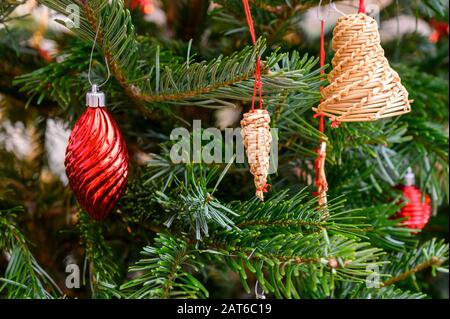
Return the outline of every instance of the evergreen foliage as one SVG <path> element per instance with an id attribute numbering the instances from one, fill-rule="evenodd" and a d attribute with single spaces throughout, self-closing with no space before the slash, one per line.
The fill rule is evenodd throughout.
<path id="1" fill-rule="evenodd" d="M 251 5 L 259 41 L 251 47 L 241 0 L 217 0 L 202 19 L 185 22 L 180 15 L 203 12 L 196 5 L 210 6 L 210 1 L 162 1 L 162 8 L 173 13 L 166 28 L 144 21 L 140 13 L 130 12 L 127 1 L 38 0 L 41 4 L 64 16 L 68 5 L 77 4 L 81 11 L 80 28 L 72 28 L 70 33 L 47 35 L 61 46 L 53 61 L 43 62 L 36 49 L 23 44 L 35 26 L 24 17 L 10 15 L 22 1 L 10 1 L 0 3 L 0 32 L 0 132 L 3 119 L 32 126 L 33 155 L 25 159 L 9 149 L 0 138 L 0 259 L 0 298 L 60 298 L 78 296 L 96 298 L 210 298 L 253 295 L 255 284 L 271 298 L 314 298 L 421 299 L 437 296 L 428 286 L 429 274 L 442 280 L 448 271 L 448 230 L 438 226 L 448 225 L 449 179 L 448 155 L 448 81 L 443 75 L 448 68 L 448 57 L 433 56 L 443 67 L 439 70 L 430 68 L 431 56 L 393 64 L 414 101 L 411 114 L 369 123 L 343 123 L 335 130 L 327 120 L 325 132 L 321 133 L 310 109 L 320 101 L 321 71 L 316 57 L 318 41 L 311 43 L 298 28 L 307 10 L 319 4 L 314 0 L 257 0 Z M 126 192 L 112 215 L 102 223 L 92 221 L 86 213 L 81 211 L 67 186 L 51 174 L 45 145 L 49 119 L 62 120 L 68 128 L 85 109 L 84 97 L 89 88 L 87 77 L 91 48 L 98 29 L 98 36 L 93 58 L 93 79 L 103 81 L 107 73 L 106 62 L 112 78 L 102 89 L 108 96 L 108 107 L 118 122 L 131 154 L 131 172 Z M 270 176 L 272 187 L 264 203 L 254 199 L 253 181 L 246 164 L 173 163 L 170 159 L 170 131 L 175 127 L 189 127 L 193 119 L 202 119 L 202 127 L 215 126 L 215 112 L 231 108 L 238 112 L 249 108 L 253 92 L 255 65 L 258 55 L 262 56 L 263 100 L 271 114 L 271 126 L 278 129 L 278 172 Z M 409 166 L 414 170 L 417 186 L 431 197 L 435 216 L 422 233 L 406 228 L 396 216 L 403 196 L 396 187 L 402 183 Z M 396 2 L 385 8 L 383 19 L 396 16 L 401 11 L 425 19 L 448 17 L 448 1 Z M 321 138 L 328 142 L 326 170 L 329 186 L 329 207 L 320 207 L 313 195 L 314 163 Z M 63 256 L 74 255 L 82 268 L 83 288 L 77 293 L 64 288 Z M 44 258 L 43 238 L 49 236 L 54 253 Z M 419 47 L 417 56 L 428 54 L 428 47 Z M 405 37 L 403 41 L 414 44 L 417 39 Z"/>

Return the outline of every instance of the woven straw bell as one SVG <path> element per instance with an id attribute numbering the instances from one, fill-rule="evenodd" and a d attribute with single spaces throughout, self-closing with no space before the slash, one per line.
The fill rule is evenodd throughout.
<path id="1" fill-rule="evenodd" d="M 340 17 L 333 32 L 332 49 L 336 52 L 331 64 L 333 68 L 328 77 L 329 85 L 322 90 L 322 101 L 318 107 L 313 109 L 319 114 L 329 117 L 332 121 L 343 122 L 355 122 L 372 121 L 382 118 L 400 115 L 410 112 L 410 100 L 408 100 L 408 93 L 401 83 L 400 77 L 390 66 L 384 55 L 384 51 L 381 45 L 377 22 L 372 18 L 363 13 L 359 13 Z"/>

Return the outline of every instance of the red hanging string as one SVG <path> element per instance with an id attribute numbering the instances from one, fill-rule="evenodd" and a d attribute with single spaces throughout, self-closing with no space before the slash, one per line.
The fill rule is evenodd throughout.
<path id="1" fill-rule="evenodd" d="M 324 67 L 325 63 L 325 46 L 324 42 L 325 26 L 325 21 L 323 20 L 321 20 L 321 25 L 320 44 L 320 67 L 322 68 Z M 322 75 L 325 73 L 324 69 L 322 69 L 320 72 L 321 76 Z M 320 79 L 323 80 L 323 78 Z"/>
<path id="2" fill-rule="evenodd" d="M 366 13 L 365 5 L 365 1 L 364 0 L 360 0 L 359 3 L 359 8 L 358 13 Z"/>
<path id="3" fill-rule="evenodd" d="M 257 191 L 263 191 L 265 193 L 269 192 L 271 190 L 272 186 L 269 184 L 265 184 L 265 185 L 259 188 L 257 188 Z"/>
<path id="4" fill-rule="evenodd" d="M 336 119 L 332 121 L 331 126 L 333 128 L 339 128 L 340 124 L 339 120 Z"/>
<path id="5" fill-rule="evenodd" d="M 259 92 L 259 105 L 260 109 L 263 109 L 262 87 L 261 74 L 261 60 L 259 54 L 258 54 L 256 63 L 255 72 L 254 88 L 253 90 L 251 111 L 254 111 L 255 100 L 258 89 Z M 253 45 L 256 46 L 256 38 L 253 21 L 249 4 L 248 0 L 242 0 L 249 30 L 251 37 Z M 272 185 L 266 183 L 265 185 L 257 189 L 257 191 L 261 191 L 265 193 L 269 191 Z"/>
<path id="6" fill-rule="evenodd" d="M 321 177 L 321 164 L 324 159 L 324 155 L 319 147 L 317 151 L 317 157 L 314 163 L 316 173 L 315 176 L 315 181 L 317 192 L 315 192 L 315 195 L 320 195 L 322 190 L 325 186 L 325 184 Z M 325 22 L 322 18 L 321 21 L 320 45 L 320 65 L 321 69 L 320 73 L 322 76 L 325 72 L 323 68 L 325 64 Z M 319 117 L 319 132 L 324 133 L 324 114 L 315 114 L 314 117 L 315 118 Z M 324 80 L 323 76 L 320 80 Z M 323 86 L 319 89 L 322 90 Z"/>
<path id="7" fill-rule="evenodd" d="M 322 18 L 321 23 L 320 46 L 320 65 L 321 69 L 320 73 L 322 76 L 325 72 L 323 68 L 325 64 L 325 46 L 324 42 L 325 34 L 325 22 Z M 319 128 L 320 132 L 324 133 L 324 115 L 320 113 L 320 121 Z M 321 77 L 321 81 L 325 80 L 323 79 L 325 78 Z M 319 89 L 322 90 L 323 86 Z"/>
<path id="8" fill-rule="evenodd" d="M 256 38 L 255 34 L 253 21 L 250 8 L 248 1 L 249 0 L 243 0 L 242 3 L 243 1 L 244 10 L 245 12 L 248 25 L 250 34 L 251 36 L 252 42 L 255 46 L 256 42 Z"/>
<path id="9" fill-rule="evenodd" d="M 261 60 L 259 55 L 258 55 L 256 64 L 255 73 L 254 89 L 252 97 L 252 106 L 251 110 L 254 111 L 254 107 L 257 90 L 259 91 L 259 105 L 261 110 L 263 107 L 262 91 L 261 72 Z M 249 4 L 248 0 L 242 0 L 249 30 L 251 37 L 253 45 L 256 45 L 256 38 L 253 21 Z"/>

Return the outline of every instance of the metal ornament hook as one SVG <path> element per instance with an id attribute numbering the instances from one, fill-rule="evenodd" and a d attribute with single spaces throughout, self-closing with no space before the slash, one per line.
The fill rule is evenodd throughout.
<path id="1" fill-rule="evenodd" d="M 258 283 L 260 282 L 256 281 L 254 291 L 255 289 L 255 295 L 256 299 L 266 299 L 266 297 L 264 293 L 264 291 L 263 289 L 261 293 L 258 292 Z"/>
<path id="2" fill-rule="evenodd" d="M 405 186 L 413 186 L 415 183 L 415 174 L 413 172 L 411 167 L 408 167 L 407 172 L 405 176 Z"/>
<path id="3" fill-rule="evenodd" d="M 322 8 L 322 0 L 320 0 L 320 1 L 317 7 L 316 15 L 317 19 L 321 21 L 325 21 L 329 18 L 330 14 L 330 6 L 332 2 L 331 0 L 328 7 L 328 8 L 326 17 L 323 16 L 321 12 Z"/>
<path id="4" fill-rule="evenodd" d="M 318 20 L 322 21 L 326 21 L 330 16 L 331 14 L 331 10 L 333 10 L 341 15 L 346 16 L 347 14 L 337 8 L 335 3 L 331 0 L 329 1 L 326 17 L 322 16 L 321 12 L 322 4 L 322 2 L 324 1 L 320 0 L 319 5 L 318 4 L 316 15 Z"/>
<path id="5" fill-rule="evenodd" d="M 335 3 L 331 1 L 330 0 L 329 7 L 331 8 L 336 12 L 344 16 L 348 15 L 347 14 L 337 8 Z"/>

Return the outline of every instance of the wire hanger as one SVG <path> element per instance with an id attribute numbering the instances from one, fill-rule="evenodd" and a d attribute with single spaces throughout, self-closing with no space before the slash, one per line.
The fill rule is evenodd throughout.
<path id="1" fill-rule="evenodd" d="M 346 16 L 347 14 L 337 8 L 335 3 L 331 0 L 329 1 L 327 13 L 325 18 L 321 13 L 322 3 L 323 1 L 321 0 L 320 1 L 317 7 L 316 15 L 318 20 L 325 21 L 330 17 L 331 9 L 341 15 Z"/>
<path id="2" fill-rule="evenodd" d="M 256 299 L 266 299 L 266 297 L 264 293 L 264 290 L 261 291 L 261 294 L 258 290 L 258 282 L 259 284 L 258 279 L 255 284 L 255 289 L 254 287 L 255 295 Z"/>
<path id="3" fill-rule="evenodd" d="M 328 8 L 326 17 L 325 19 L 321 12 L 322 6 L 322 0 L 320 0 L 318 5 L 317 8 L 316 15 L 318 20 L 322 21 L 326 21 L 329 18 L 330 14 L 330 9 Z M 331 1 L 330 2 L 331 4 Z"/>
<path id="4" fill-rule="evenodd" d="M 101 19 L 100 17 L 98 24 L 93 44 L 90 55 L 89 65 L 88 78 L 89 82 L 92 87 L 99 88 L 106 84 L 108 81 L 111 75 L 107 59 L 105 58 L 104 57 L 107 70 L 107 77 L 103 83 L 99 84 L 95 84 L 92 82 L 91 75 L 92 71 L 93 55 L 95 47 L 97 43 L 97 40 L 101 24 Z"/>
<path id="5" fill-rule="evenodd" d="M 332 1 L 330 1 L 329 6 L 336 12 L 344 16 L 348 15 L 347 14 L 337 8 L 335 3 Z"/>

